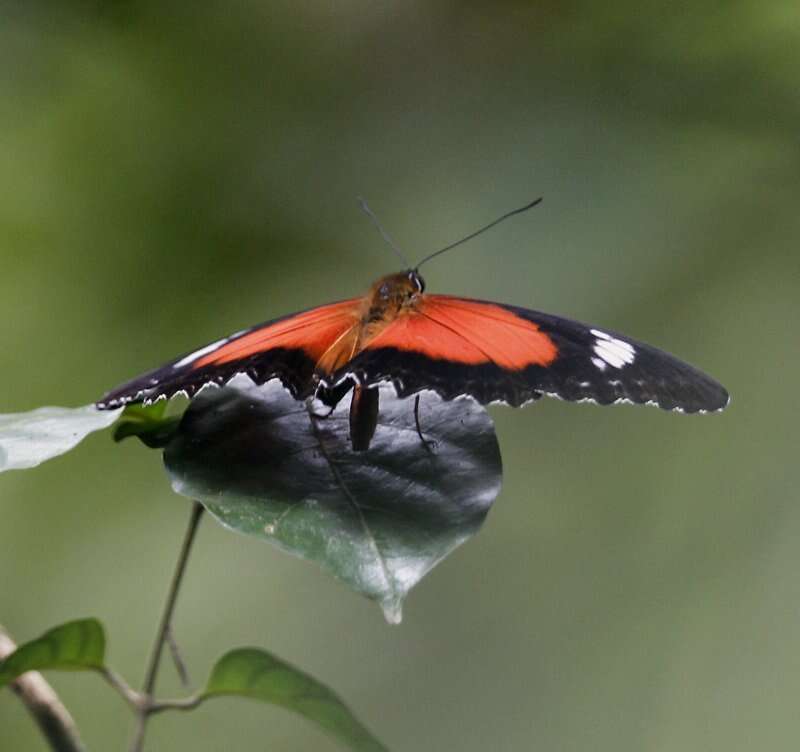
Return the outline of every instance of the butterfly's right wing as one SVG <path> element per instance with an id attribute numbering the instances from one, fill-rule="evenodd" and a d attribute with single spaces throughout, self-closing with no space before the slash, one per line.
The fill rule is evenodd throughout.
<path id="1" fill-rule="evenodd" d="M 517 407 L 545 395 L 571 401 L 605 404 L 625 402 L 654 405 L 665 409 L 692 413 L 720 411 L 728 404 L 728 393 L 715 379 L 672 355 L 647 344 L 615 332 L 562 317 L 509 305 L 440 295 L 425 295 L 410 312 L 398 317 L 335 375 L 340 379 L 346 377 L 365 385 L 390 380 L 401 397 L 430 388 L 447 400 L 467 394 L 482 403 L 503 402 Z"/>

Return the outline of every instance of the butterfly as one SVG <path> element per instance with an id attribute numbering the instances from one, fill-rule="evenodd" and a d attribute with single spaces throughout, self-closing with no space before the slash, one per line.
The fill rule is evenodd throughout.
<path id="1" fill-rule="evenodd" d="M 520 307 L 480 300 L 427 293 L 418 267 L 430 258 L 478 234 L 474 234 L 429 256 L 415 268 L 381 277 L 364 296 L 316 307 L 259 324 L 185 354 L 108 392 L 95 404 L 105 410 L 136 402 L 148 403 L 182 393 L 191 397 L 208 385 L 222 386 L 238 373 L 246 373 L 257 385 L 278 378 L 297 400 L 315 397 L 332 409 L 352 390 L 350 421 L 352 447 L 357 451 L 367 450 L 376 428 L 379 409 L 379 384 L 390 382 L 401 399 L 430 389 L 447 401 L 466 395 L 483 404 L 502 403 L 517 407 L 546 396 L 577 402 L 646 404 L 684 413 L 717 412 L 727 406 L 730 397 L 722 385 L 698 369 L 661 350 L 608 329 Z M 539 201 L 505 215 L 480 232 Z"/>

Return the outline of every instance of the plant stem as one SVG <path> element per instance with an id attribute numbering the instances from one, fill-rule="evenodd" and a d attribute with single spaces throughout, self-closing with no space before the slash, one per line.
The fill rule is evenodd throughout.
<path id="1" fill-rule="evenodd" d="M 189 555 L 204 507 L 198 502 L 194 502 L 189 521 L 165 603 L 158 629 L 149 660 L 143 685 L 142 694 L 143 703 L 138 712 L 134 734 L 130 747 L 130 752 L 142 752 L 144 737 L 147 721 L 151 712 L 151 705 L 160 661 L 172 618 L 178 594 L 186 567 Z"/>
<path id="2" fill-rule="evenodd" d="M 100 674 L 109 684 L 112 688 L 116 690 L 131 707 L 138 713 L 140 709 L 146 705 L 145 699 L 142 695 L 131 688 L 123 678 L 108 666 L 104 666 L 98 670 Z"/>
<path id="3" fill-rule="evenodd" d="M 185 698 L 155 701 L 151 704 L 149 712 L 153 714 L 169 710 L 181 710 L 185 711 L 194 709 L 200 705 L 207 697 L 202 694 L 198 693 Z"/>
<path id="4" fill-rule="evenodd" d="M 50 685 L 39 672 L 29 670 L 10 684 L 10 689 L 18 695 L 39 727 L 54 752 L 85 752 L 85 748 L 80 738 L 75 722 Z M 0 626 L 0 659 L 13 652 L 17 647 L 9 635 Z"/>
<path id="5" fill-rule="evenodd" d="M 166 636 L 166 643 L 169 649 L 177 672 L 180 680 L 184 688 L 188 689 L 190 685 L 190 681 L 187 669 L 176 640 L 173 633 L 171 624 L 167 631 Z"/>

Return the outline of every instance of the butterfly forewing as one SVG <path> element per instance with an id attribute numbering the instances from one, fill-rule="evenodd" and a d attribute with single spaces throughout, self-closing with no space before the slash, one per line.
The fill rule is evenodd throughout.
<path id="1" fill-rule="evenodd" d="M 126 383 L 109 392 L 97 403 L 100 407 L 109 408 L 137 401 L 149 401 L 182 393 L 190 397 L 205 385 L 225 383 L 238 373 L 245 373 L 259 384 L 278 377 L 296 397 L 307 397 L 313 390 L 313 377 L 316 366 L 328 349 L 356 326 L 359 320 L 358 299 L 353 299 L 318 307 L 263 323 L 202 347 Z"/>

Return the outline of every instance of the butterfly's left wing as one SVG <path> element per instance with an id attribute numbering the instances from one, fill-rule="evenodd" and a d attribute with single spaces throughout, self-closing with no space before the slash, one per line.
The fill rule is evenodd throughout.
<path id="1" fill-rule="evenodd" d="M 133 402 L 150 402 L 180 393 L 190 397 L 208 385 L 223 385 L 238 373 L 246 373 L 257 385 L 278 377 L 297 399 L 310 396 L 316 388 L 314 373 L 332 359 L 325 356 L 347 350 L 349 341 L 355 337 L 360 319 L 359 299 L 351 299 L 314 308 L 260 324 L 219 340 L 187 354 L 121 385 L 107 393 L 97 404 L 102 409 L 114 408 Z"/>
<path id="2" fill-rule="evenodd" d="M 718 382 L 694 367 L 658 349 L 609 330 L 518 307 L 440 295 L 424 295 L 417 307 L 402 313 L 335 376 L 338 380 L 349 375 L 364 384 L 392 381 L 401 397 L 429 388 L 449 400 L 467 394 L 485 404 L 498 401 L 517 406 L 546 395 L 572 401 L 589 401 L 601 404 L 624 402 L 656 405 L 664 409 L 691 412 L 717 411 L 728 405 L 728 393 Z"/>

